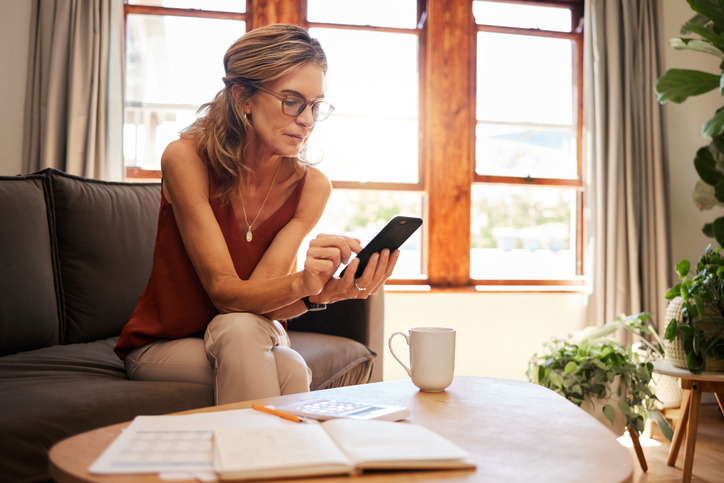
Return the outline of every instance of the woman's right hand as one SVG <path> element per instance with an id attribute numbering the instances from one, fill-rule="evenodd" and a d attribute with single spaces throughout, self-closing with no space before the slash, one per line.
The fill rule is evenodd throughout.
<path id="1" fill-rule="evenodd" d="M 333 277 L 340 265 L 348 263 L 353 253 L 358 253 L 362 250 L 359 240 L 350 237 L 321 234 L 310 242 L 304 266 L 303 277 L 305 289 L 313 295 L 320 293 L 329 279 Z"/>

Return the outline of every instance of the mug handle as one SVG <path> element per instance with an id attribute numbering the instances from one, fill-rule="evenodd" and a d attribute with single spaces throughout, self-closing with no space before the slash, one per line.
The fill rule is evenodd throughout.
<path id="1" fill-rule="evenodd" d="M 406 340 L 407 345 L 409 346 L 409 340 L 408 335 L 402 332 L 394 332 L 390 337 L 388 341 L 388 346 L 390 351 L 392 355 L 403 367 L 411 378 L 412 376 L 411 369 L 400 360 L 394 352 L 392 345 L 392 340 L 395 335 L 402 335 Z"/>

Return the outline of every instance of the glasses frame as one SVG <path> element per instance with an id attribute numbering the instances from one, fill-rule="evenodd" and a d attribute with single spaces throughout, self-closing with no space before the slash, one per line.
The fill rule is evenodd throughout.
<path id="1" fill-rule="evenodd" d="M 281 100 L 281 108 L 283 113 L 291 117 L 298 117 L 309 105 L 311 108 L 312 117 L 315 122 L 321 122 L 328 118 L 334 110 L 335 106 L 327 101 L 321 100 L 314 100 L 310 101 L 298 95 L 294 94 L 283 95 L 270 90 L 258 85 L 254 85 L 254 87 L 263 92 L 276 97 Z M 300 99 L 304 102 L 296 114 L 288 114 L 285 110 L 285 101 L 291 97 Z M 330 109 L 326 116 L 320 119 L 316 119 L 314 116 L 314 106 L 323 103 L 329 105 Z"/>

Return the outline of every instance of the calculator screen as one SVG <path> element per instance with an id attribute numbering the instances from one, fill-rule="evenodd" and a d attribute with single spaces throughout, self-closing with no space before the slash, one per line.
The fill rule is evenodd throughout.
<path id="1" fill-rule="evenodd" d="M 383 408 L 375 407 L 369 407 L 352 413 L 348 413 L 345 415 L 350 416 L 356 416 L 370 413 L 378 410 Z"/>

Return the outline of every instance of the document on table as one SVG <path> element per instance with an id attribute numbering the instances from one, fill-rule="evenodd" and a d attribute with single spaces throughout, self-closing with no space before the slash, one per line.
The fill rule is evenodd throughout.
<path id="1" fill-rule="evenodd" d="M 299 424 L 269 414 L 249 409 L 181 415 L 157 416 L 138 416 L 116 439 L 89 468 L 89 473 L 100 474 L 160 473 L 168 474 L 181 472 L 197 474 L 208 473 L 213 475 L 213 448 L 212 439 L 215 428 L 241 428 L 268 427 Z"/>

